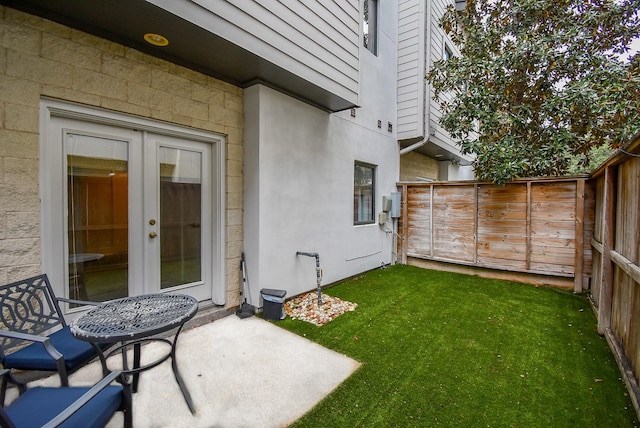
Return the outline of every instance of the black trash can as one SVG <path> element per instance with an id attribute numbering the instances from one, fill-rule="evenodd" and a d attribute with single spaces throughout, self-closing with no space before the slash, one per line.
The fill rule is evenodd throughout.
<path id="1" fill-rule="evenodd" d="M 284 302 L 286 294 L 286 290 L 270 289 L 261 289 L 260 293 L 264 303 L 263 308 L 263 318 L 269 320 L 283 320 L 286 316 L 284 310 Z"/>

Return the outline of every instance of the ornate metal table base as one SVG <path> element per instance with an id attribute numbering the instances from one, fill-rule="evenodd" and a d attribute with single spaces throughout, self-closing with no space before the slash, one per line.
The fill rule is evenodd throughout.
<path id="1" fill-rule="evenodd" d="M 177 341 L 184 324 L 196 314 L 198 307 L 196 299 L 186 295 L 152 294 L 124 298 L 107 302 L 91 310 L 72 321 L 70 325 L 71 333 L 79 339 L 93 343 L 122 343 L 115 348 L 110 349 L 108 353 L 99 352 L 104 373 L 108 373 L 107 359 L 120 352 L 123 360 L 123 373 L 132 376 L 132 390 L 136 393 L 140 373 L 157 366 L 171 357 L 173 373 L 191 413 L 195 415 L 195 409 L 190 395 L 177 367 L 176 354 Z M 161 342 L 170 346 L 170 351 L 151 362 L 141 366 L 141 345 L 150 342 Z M 177 328 L 173 341 L 166 338 L 153 336 Z M 133 366 L 129 368 L 127 352 L 133 346 Z"/>

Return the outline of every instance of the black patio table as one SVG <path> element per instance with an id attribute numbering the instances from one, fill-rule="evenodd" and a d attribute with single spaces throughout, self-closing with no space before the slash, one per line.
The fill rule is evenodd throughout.
<path id="1" fill-rule="evenodd" d="M 178 369 L 176 359 L 176 346 L 179 335 L 185 323 L 196 315 L 198 308 L 198 301 L 190 296 L 179 294 L 147 294 L 114 300 L 103 303 L 78 317 L 70 323 L 70 331 L 76 338 L 95 344 L 100 343 L 121 344 L 105 353 L 96 345 L 104 373 L 108 373 L 107 359 L 118 352 L 122 354 L 123 363 L 122 372 L 126 375 L 133 375 L 132 390 L 136 392 L 140 372 L 150 369 L 171 358 L 173 373 L 191 413 L 195 414 L 194 404 Z M 154 361 L 141 366 L 140 362 L 141 344 L 154 341 L 161 342 L 170 345 L 170 350 Z M 177 328 L 173 341 L 163 337 L 152 337 L 165 332 Z M 127 352 L 133 346 L 133 367 L 129 368 Z"/>

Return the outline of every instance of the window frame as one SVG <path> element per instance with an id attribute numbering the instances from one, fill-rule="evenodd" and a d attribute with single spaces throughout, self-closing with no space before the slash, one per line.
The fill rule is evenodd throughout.
<path id="1" fill-rule="evenodd" d="M 443 50 L 442 58 L 446 61 L 454 57 L 455 55 L 453 50 L 449 44 L 447 40 L 445 40 Z"/>
<path id="2" fill-rule="evenodd" d="M 360 161 L 354 161 L 353 178 L 353 225 L 358 226 L 374 224 L 375 222 L 376 195 L 377 169 L 377 165 Z M 363 198 L 363 193 L 357 193 L 357 189 L 356 174 L 357 168 L 366 168 L 371 170 L 371 184 L 365 187 L 370 187 L 370 197 L 369 206 L 370 216 L 366 219 L 361 219 L 362 205 L 360 202 Z"/>
<path id="3" fill-rule="evenodd" d="M 362 19 L 363 31 L 362 46 L 376 56 L 378 51 L 378 32 L 379 0 L 364 0 L 363 3 Z M 368 19 L 365 20 L 365 6 L 368 13 Z M 365 24 L 368 28 L 368 31 L 365 31 Z M 373 14 L 371 10 L 373 5 Z"/>

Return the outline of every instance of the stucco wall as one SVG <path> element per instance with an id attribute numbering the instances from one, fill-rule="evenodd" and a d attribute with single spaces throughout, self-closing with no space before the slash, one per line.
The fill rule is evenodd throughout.
<path id="1" fill-rule="evenodd" d="M 146 55 L 134 50 L 0 5 L 0 281 L 4 283 L 18 278 L 41 273 L 39 177 L 39 102 L 42 97 L 56 98 L 227 135 L 226 160 L 226 226 L 227 306 L 237 305 L 240 283 L 238 266 L 242 249 L 243 173 L 243 95 L 241 89 L 204 75 Z"/>
<path id="2" fill-rule="evenodd" d="M 382 228 L 378 223 L 361 226 L 353 225 L 353 199 L 354 161 L 363 161 L 377 166 L 376 215 L 380 211 L 382 197 L 396 191 L 397 169 L 397 142 L 384 132 L 366 129 L 336 115 L 331 115 L 264 86 L 256 85 L 245 90 L 246 125 L 245 154 L 245 249 L 252 302 L 258 306 L 260 288 L 284 289 L 290 297 L 316 287 L 315 259 L 296 255 L 297 251 L 319 253 L 324 276 L 321 284 L 325 285 L 391 262 L 393 236 L 390 232 L 393 226 L 391 220 Z"/>
<path id="3" fill-rule="evenodd" d="M 439 176 L 438 180 L 443 181 L 452 181 L 475 180 L 475 174 L 472 166 L 470 165 L 464 166 L 458 165 L 448 161 L 439 162 Z"/>
<path id="4" fill-rule="evenodd" d="M 245 89 L 245 247 L 252 303 L 260 305 L 260 288 L 285 289 L 289 297 L 316 288 L 315 259 L 296 255 L 297 251 L 318 253 L 323 274 L 322 284 L 326 285 L 391 262 L 393 245 L 392 220 L 381 226 L 377 223 L 360 226 L 353 225 L 354 161 L 362 161 L 376 166 L 375 214 L 380 213 L 382 197 L 395 192 L 398 178 L 399 152 L 397 141 L 396 85 L 397 69 L 397 2 L 380 2 L 377 56 L 362 47 L 360 51 L 360 87 L 359 106 L 352 115 L 350 111 L 329 114 L 262 85 L 256 85 Z"/>

